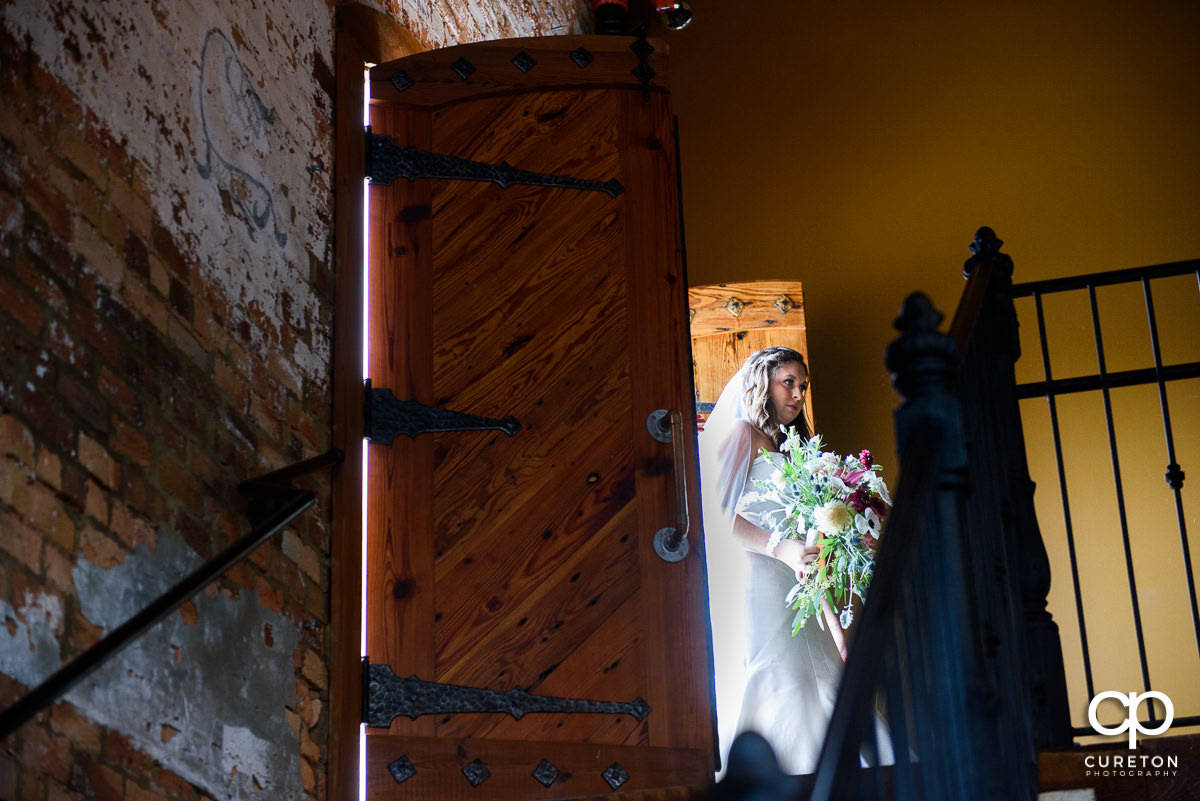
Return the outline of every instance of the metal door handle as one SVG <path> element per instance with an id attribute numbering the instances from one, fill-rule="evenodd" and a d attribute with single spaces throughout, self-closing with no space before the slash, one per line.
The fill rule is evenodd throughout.
<path id="1" fill-rule="evenodd" d="M 673 443 L 674 472 L 675 476 L 677 520 L 675 525 L 662 528 L 657 531 L 654 538 L 654 550 L 664 561 L 677 562 L 685 558 L 689 551 L 688 534 L 690 527 L 687 493 L 686 458 L 684 447 L 683 416 L 681 410 L 667 410 L 659 409 L 651 413 L 647 420 L 647 429 L 656 440 Z"/>

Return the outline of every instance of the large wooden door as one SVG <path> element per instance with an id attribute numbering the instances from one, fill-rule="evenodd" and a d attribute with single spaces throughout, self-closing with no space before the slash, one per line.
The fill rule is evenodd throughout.
<path id="1" fill-rule="evenodd" d="M 424 681 L 419 707 L 509 703 L 515 687 L 538 697 L 624 704 L 569 712 L 450 712 L 404 717 L 367 731 L 368 788 L 370 798 L 562 798 L 709 781 L 714 770 L 710 656 L 696 477 L 685 281 L 681 265 L 673 125 L 663 81 L 667 64 L 660 44 L 615 37 L 558 37 L 468 45 L 409 57 L 371 70 L 372 173 L 390 183 L 369 190 L 369 374 L 375 388 L 440 409 L 520 423 L 513 436 L 497 430 L 421 433 L 370 446 L 366 647 L 373 672 Z M 654 534 L 679 519 L 675 471 L 687 476 L 690 555 L 674 563 L 655 554 Z M 682 453 L 651 436 L 646 419 L 657 409 L 683 410 Z M 523 171 L 510 183 L 499 164 Z"/>

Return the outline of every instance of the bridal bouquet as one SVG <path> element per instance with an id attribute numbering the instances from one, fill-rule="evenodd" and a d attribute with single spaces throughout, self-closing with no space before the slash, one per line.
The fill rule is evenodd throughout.
<path id="1" fill-rule="evenodd" d="M 869 451 L 843 457 L 823 450 L 820 434 L 805 441 L 792 426 L 784 429 L 787 436 L 780 453 L 762 452 L 776 469 L 771 481 L 754 480 L 761 498 L 778 502 L 781 510 L 774 516 L 768 549 L 773 550 L 784 537 L 822 546 L 819 560 L 809 565 L 803 578 L 789 592 L 784 602 L 796 610 L 792 632 L 794 637 L 814 614 L 822 627 L 821 602 L 824 597 L 838 613 L 842 627 L 848 627 L 853 619 L 851 603 L 854 594 L 864 599 L 874 571 L 876 550 L 881 524 L 892 502 L 880 473 L 882 468 L 873 462 Z"/>

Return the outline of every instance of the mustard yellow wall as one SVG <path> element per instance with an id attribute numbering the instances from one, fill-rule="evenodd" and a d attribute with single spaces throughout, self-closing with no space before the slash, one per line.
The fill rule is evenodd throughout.
<path id="1" fill-rule="evenodd" d="M 804 283 L 817 427 L 840 452 L 867 447 L 894 467 L 891 414 L 897 402 L 881 360 L 899 304 L 907 293 L 920 288 L 949 316 L 962 289 L 961 266 L 976 227 L 991 225 L 1016 263 L 1018 282 L 1200 257 L 1200 2 L 1110 0 L 987 2 L 846 2 L 693 0 L 697 14 L 690 28 L 670 34 L 674 102 L 680 125 L 688 267 L 692 284 L 759 279 L 798 279 Z M 1163 541 L 1145 549 L 1137 570 L 1155 621 L 1151 638 L 1188 656 L 1151 666 L 1166 687 L 1190 698 L 1188 714 L 1200 713 L 1193 677 L 1200 672 L 1188 617 L 1163 625 L 1163 610 L 1186 611 L 1186 590 L 1179 591 L 1179 537 L 1169 521 L 1138 524 Z M 1113 666 L 1129 662 L 1128 591 L 1119 612 L 1125 570 L 1104 566 L 1114 547 L 1109 502 L 1087 502 L 1083 536 L 1093 535 L 1087 557 L 1104 574 L 1086 589 L 1093 657 Z M 1153 392 L 1143 433 L 1126 425 L 1124 453 L 1152 441 L 1152 493 L 1162 493 L 1161 425 Z M 1065 629 L 1075 614 L 1069 579 L 1057 569 L 1052 607 Z M 1180 341 L 1200 341 L 1200 303 L 1180 301 Z M 1193 458 L 1183 466 L 1200 482 L 1200 436 L 1193 421 L 1183 434 Z M 1054 478 L 1041 473 L 1038 504 L 1049 513 L 1060 507 Z M 1098 689 L 1123 689 L 1125 666 L 1098 675 Z M 1200 409 L 1200 390 L 1192 383 L 1176 392 L 1173 402 Z M 1197 497 L 1188 522 L 1200 551 Z M 1078 660 L 1077 636 L 1064 633 L 1069 659 Z M 1066 554 L 1057 540 L 1049 545 L 1058 565 Z M 1072 664 L 1070 681 L 1080 693 L 1081 669 Z M 1083 352 L 1078 363 L 1094 369 L 1094 351 Z M 1045 452 L 1030 454 L 1039 471 L 1047 465 Z M 1105 451 L 1079 465 L 1104 465 Z"/>

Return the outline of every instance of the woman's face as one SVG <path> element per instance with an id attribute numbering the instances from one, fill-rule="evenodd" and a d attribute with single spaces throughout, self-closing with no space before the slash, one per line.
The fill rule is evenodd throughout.
<path id="1" fill-rule="evenodd" d="M 808 378 L 806 368 L 799 362 L 788 362 L 779 366 L 770 379 L 769 398 L 776 422 L 781 426 L 793 424 L 800 414 L 803 408 L 805 392 L 808 386 Z"/>

